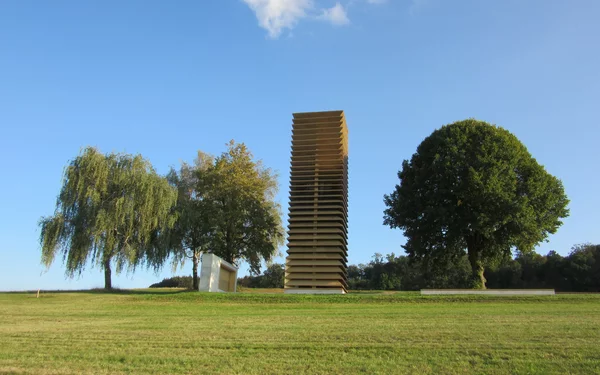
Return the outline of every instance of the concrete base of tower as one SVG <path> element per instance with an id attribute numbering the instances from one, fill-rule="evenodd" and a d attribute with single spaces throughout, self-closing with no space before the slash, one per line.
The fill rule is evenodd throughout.
<path id="1" fill-rule="evenodd" d="M 284 289 L 284 294 L 345 294 L 347 293 L 343 289 L 335 288 L 328 289 L 322 288 L 315 289 L 309 288 L 288 288 Z"/>

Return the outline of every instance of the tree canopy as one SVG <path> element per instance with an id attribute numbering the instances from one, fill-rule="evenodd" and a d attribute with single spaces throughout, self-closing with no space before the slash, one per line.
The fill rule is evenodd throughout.
<path id="1" fill-rule="evenodd" d="M 117 274 L 124 268 L 133 269 L 141 264 L 158 269 L 166 258 L 166 248 L 159 245 L 159 239 L 176 220 L 173 210 L 177 197 L 177 191 L 168 184 L 167 180 L 156 173 L 149 162 L 138 155 L 112 153 L 105 155 L 94 148 L 88 147 L 65 168 L 62 187 L 57 199 L 54 215 L 40 219 L 41 233 L 42 263 L 48 267 L 52 264 L 57 254 L 61 254 L 66 267 L 66 276 L 71 277 L 82 272 L 88 262 L 101 267 L 105 272 L 105 288 L 111 289 L 111 262 L 115 262 Z"/>
<path id="2" fill-rule="evenodd" d="M 243 143 L 236 143 L 232 140 L 228 144 L 228 150 L 215 158 L 214 163 L 210 168 L 198 172 L 198 183 L 196 191 L 200 199 L 210 206 L 212 234 L 210 242 L 210 251 L 220 257 L 233 264 L 237 264 L 239 260 L 247 261 L 251 272 L 259 274 L 262 261 L 268 261 L 275 256 L 284 239 L 284 230 L 282 225 L 280 205 L 274 200 L 278 190 L 277 177 L 270 169 L 263 166 L 261 161 L 254 161 L 251 153 Z"/>
<path id="3" fill-rule="evenodd" d="M 407 241 L 404 247 L 409 256 L 416 259 L 431 260 L 439 264 L 450 262 L 467 252 L 472 269 L 473 287 L 485 287 L 484 266 L 509 255 L 515 249 L 525 253 L 530 251 L 550 234 L 554 233 L 562 223 L 561 219 L 568 216 L 568 200 L 561 181 L 547 172 L 530 154 L 524 145 L 513 135 L 505 129 L 480 121 L 470 119 L 444 126 L 435 131 L 420 144 L 410 161 L 405 159 L 398 174 L 400 183 L 390 195 L 385 195 L 384 223 L 390 227 L 403 229 Z"/>
<path id="4" fill-rule="evenodd" d="M 237 264 L 241 261 L 248 261 L 252 273 L 259 273 L 263 261 L 270 261 L 282 243 L 284 234 L 281 219 L 280 205 L 274 200 L 278 189 L 277 176 L 269 169 L 264 167 L 260 161 L 254 161 L 251 153 L 243 143 L 237 144 L 231 140 L 225 153 L 215 157 L 199 151 L 193 166 L 184 162 L 178 171 L 172 169 L 168 176 L 168 181 L 179 190 L 177 209 L 178 219 L 170 232 L 170 248 L 173 255 L 174 267 L 181 266 L 188 260 L 192 261 L 193 288 L 198 289 L 198 266 L 201 254 L 205 252 L 211 252 L 233 264 Z"/>

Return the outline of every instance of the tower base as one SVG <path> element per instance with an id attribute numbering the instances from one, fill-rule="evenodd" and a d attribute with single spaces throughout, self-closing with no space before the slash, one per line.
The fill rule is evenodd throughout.
<path id="1" fill-rule="evenodd" d="M 321 288 L 317 289 L 307 288 L 288 288 L 284 289 L 284 294 L 346 294 L 346 293 L 343 289 L 333 288 L 329 289 Z"/>

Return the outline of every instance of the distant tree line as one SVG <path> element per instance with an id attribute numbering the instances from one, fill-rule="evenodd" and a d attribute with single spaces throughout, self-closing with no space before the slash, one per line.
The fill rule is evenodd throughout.
<path id="1" fill-rule="evenodd" d="M 274 263 L 266 268 L 262 274 L 256 275 L 247 275 L 238 279 L 238 286 L 249 288 L 284 288 L 284 282 L 285 268 L 283 264 Z M 182 288 L 193 289 L 193 276 L 176 276 L 169 278 L 164 278 L 161 282 L 155 283 L 149 286 L 151 288 Z"/>
<path id="2" fill-rule="evenodd" d="M 267 269 L 260 275 L 249 275 L 242 278 L 238 278 L 238 286 L 250 288 L 284 288 L 285 269 L 285 265 L 276 263 L 267 267 Z"/>
<path id="3" fill-rule="evenodd" d="M 563 256 L 552 250 L 545 256 L 534 252 L 526 253 L 519 253 L 516 257 L 504 260 L 496 266 L 485 269 L 488 287 L 494 289 L 554 289 L 560 292 L 600 292 L 600 245 L 583 244 L 574 247 L 568 256 Z M 408 256 L 391 254 L 383 255 L 376 253 L 368 264 L 349 265 L 348 270 L 349 290 L 390 290 L 413 291 L 429 288 L 469 288 L 471 284 L 472 270 L 467 254 L 444 266 L 412 260 Z M 284 288 L 285 265 L 273 263 L 261 275 L 248 275 L 238 279 L 238 286 L 249 288 Z M 192 288 L 192 276 L 176 276 L 151 285 L 151 288 L 167 287 Z"/>
<path id="4" fill-rule="evenodd" d="M 553 250 L 544 256 L 534 252 L 522 253 L 511 259 L 506 259 L 493 267 L 486 268 L 487 287 L 495 289 L 545 288 L 554 289 L 560 292 L 600 292 L 600 245 L 583 244 L 575 246 L 568 256 L 563 257 Z M 438 263 L 427 263 L 416 260 L 411 261 L 408 256 L 397 256 L 393 253 L 388 255 L 375 254 L 372 261 L 367 264 L 350 265 L 348 269 L 349 290 L 417 290 L 425 288 L 467 288 L 471 286 L 472 278 L 472 269 L 466 254 L 443 266 Z"/>
<path id="5" fill-rule="evenodd" d="M 193 285 L 193 276 L 176 276 L 169 278 L 164 278 L 161 282 L 155 283 L 149 286 L 149 288 L 181 288 L 192 289 Z"/>

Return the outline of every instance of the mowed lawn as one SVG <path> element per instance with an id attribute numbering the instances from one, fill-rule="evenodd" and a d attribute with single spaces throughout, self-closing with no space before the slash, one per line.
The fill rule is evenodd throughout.
<path id="1" fill-rule="evenodd" d="M 96 292 L 42 293 L 39 299 L 33 293 L 0 293 L 0 373 L 71 374 L 133 373 L 165 374 L 169 373 L 280 374 L 316 373 L 327 374 L 375 374 L 412 373 L 450 374 L 532 374 L 600 373 L 600 295 L 562 295 L 542 297 L 438 296 L 421 296 L 415 293 L 359 293 L 342 296 L 294 296 L 279 294 L 243 293 L 223 295 L 165 290 L 142 290 L 108 294 Z"/>

